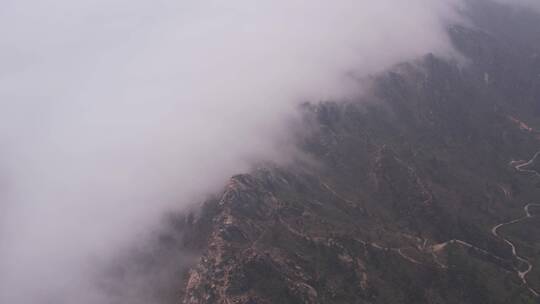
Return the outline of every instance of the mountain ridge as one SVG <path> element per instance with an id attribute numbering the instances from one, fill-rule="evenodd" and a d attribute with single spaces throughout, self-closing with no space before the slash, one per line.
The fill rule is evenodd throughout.
<path id="1" fill-rule="evenodd" d="M 305 104 L 302 109 L 305 123 L 313 129 L 301 142 L 302 149 L 318 166 L 299 165 L 292 167 L 267 166 L 248 174 L 233 177 L 222 196 L 206 203 L 212 211 L 210 232 L 203 237 L 206 241 L 202 258 L 191 271 L 185 287 L 184 303 L 537 303 L 540 286 L 540 242 L 523 240 L 518 231 L 505 231 L 525 222 L 532 229 L 540 224 L 529 211 L 540 191 L 533 169 L 525 170 L 535 163 L 535 158 L 528 162 L 540 148 L 537 130 L 540 90 L 540 60 L 536 55 L 539 50 L 535 39 L 525 49 L 508 43 L 508 33 L 502 33 L 497 22 L 478 28 L 451 26 L 449 31 L 456 48 L 472 61 L 465 66 L 430 55 L 415 63 L 404 64 L 378 77 L 371 91 L 355 102 Z M 523 41 L 528 33 L 522 33 L 509 41 Z M 502 13 L 496 6 L 491 12 L 491 20 Z"/>

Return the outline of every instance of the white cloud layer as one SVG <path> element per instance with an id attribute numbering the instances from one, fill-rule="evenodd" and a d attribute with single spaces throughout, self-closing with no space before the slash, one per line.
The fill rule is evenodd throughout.
<path id="1" fill-rule="evenodd" d="M 286 151 L 282 147 L 288 133 L 287 121 L 293 118 L 296 105 L 301 101 L 345 97 L 352 91 L 346 75 L 364 76 L 379 72 L 399 62 L 414 59 L 429 52 L 446 55 L 453 52 L 445 32 L 446 23 L 455 19 L 454 6 L 461 4 L 458 0 L 261 0 L 257 1 L 191 0 L 80 0 L 4 0 L 0 5 L 0 196 L 0 302 L 14 304 L 41 303 L 107 303 L 89 284 L 95 260 L 114 256 L 146 230 L 153 226 L 165 211 L 180 208 L 219 188 L 230 175 L 247 170 L 252 162 L 260 160 L 286 160 Z"/>

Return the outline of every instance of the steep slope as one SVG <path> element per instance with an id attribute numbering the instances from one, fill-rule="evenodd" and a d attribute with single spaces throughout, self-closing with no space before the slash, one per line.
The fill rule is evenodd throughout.
<path id="1" fill-rule="evenodd" d="M 305 123 L 312 130 L 301 142 L 302 149 L 311 160 L 286 167 L 267 165 L 250 174 L 233 177 L 220 198 L 205 203 L 211 211 L 198 219 L 209 224 L 201 236 L 204 254 L 190 273 L 185 288 L 184 303 L 535 303 L 540 291 L 540 241 L 527 231 L 537 231 L 540 208 L 535 205 L 540 193 L 535 154 L 540 149 L 538 103 L 540 96 L 540 64 L 537 31 L 524 32 L 519 25 L 507 25 L 502 32 L 499 22 L 502 6 L 472 7 L 471 14 L 482 15 L 475 27 L 456 26 L 449 29 L 456 47 L 472 61 L 465 67 L 428 55 L 420 62 L 401 65 L 376 80 L 372 92 L 361 100 L 345 103 L 328 102 L 304 105 Z M 508 19 L 540 25 L 540 17 L 520 11 L 524 18 Z M 511 29 L 520 33 L 514 38 Z"/>

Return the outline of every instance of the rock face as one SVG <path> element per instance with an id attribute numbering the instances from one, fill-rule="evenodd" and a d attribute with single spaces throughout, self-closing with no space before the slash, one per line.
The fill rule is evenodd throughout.
<path id="1" fill-rule="evenodd" d="M 208 202 L 198 224 L 204 253 L 195 267 L 191 269 L 184 289 L 183 304 L 212 303 L 483 303 L 535 303 L 540 286 L 540 241 L 522 232 L 539 226 L 534 215 L 511 229 L 502 228 L 497 232 L 517 246 L 517 252 L 534 266 L 524 281 L 518 276 L 527 268 L 503 239 L 492 233 L 492 227 L 523 216 L 523 205 L 538 202 L 540 181 L 534 173 L 535 162 L 526 168 L 534 171 L 516 170 L 516 166 L 530 160 L 540 148 L 537 130 L 540 130 L 539 104 L 540 100 L 540 17 L 527 12 L 508 11 L 504 7 L 478 2 L 469 11 L 477 22 L 475 27 L 451 27 L 449 31 L 456 46 L 471 62 L 465 67 L 429 55 L 419 62 L 402 65 L 376 79 L 372 93 L 355 102 L 309 104 L 304 106 L 305 122 L 312 132 L 300 142 L 303 150 L 314 161 L 283 167 L 268 165 L 249 174 L 233 177 L 220 198 Z"/>

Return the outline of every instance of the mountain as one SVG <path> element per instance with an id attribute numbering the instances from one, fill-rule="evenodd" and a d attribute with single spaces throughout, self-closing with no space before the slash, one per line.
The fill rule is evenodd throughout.
<path id="1" fill-rule="evenodd" d="M 471 1 L 465 14 L 473 21 L 465 25 L 453 25 L 447 29 L 455 46 L 468 60 L 465 64 L 429 55 L 416 62 L 404 63 L 377 77 L 368 93 L 352 101 L 305 104 L 302 108 L 304 126 L 309 130 L 298 141 L 306 158 L 288 166 L 265 164 L 251 173 L 232 177 L 221 195 L 207 201 L 198 215 L 181 218 L 182 246 L 202 251 L 201 257 L 184 277 L 180 303 L 281 303 L 538 303 L 540 290 L 540 203 L 540 160 L 537 153 L 540 148 L 540 16 L 532 12 L 481 1 Z"/>

